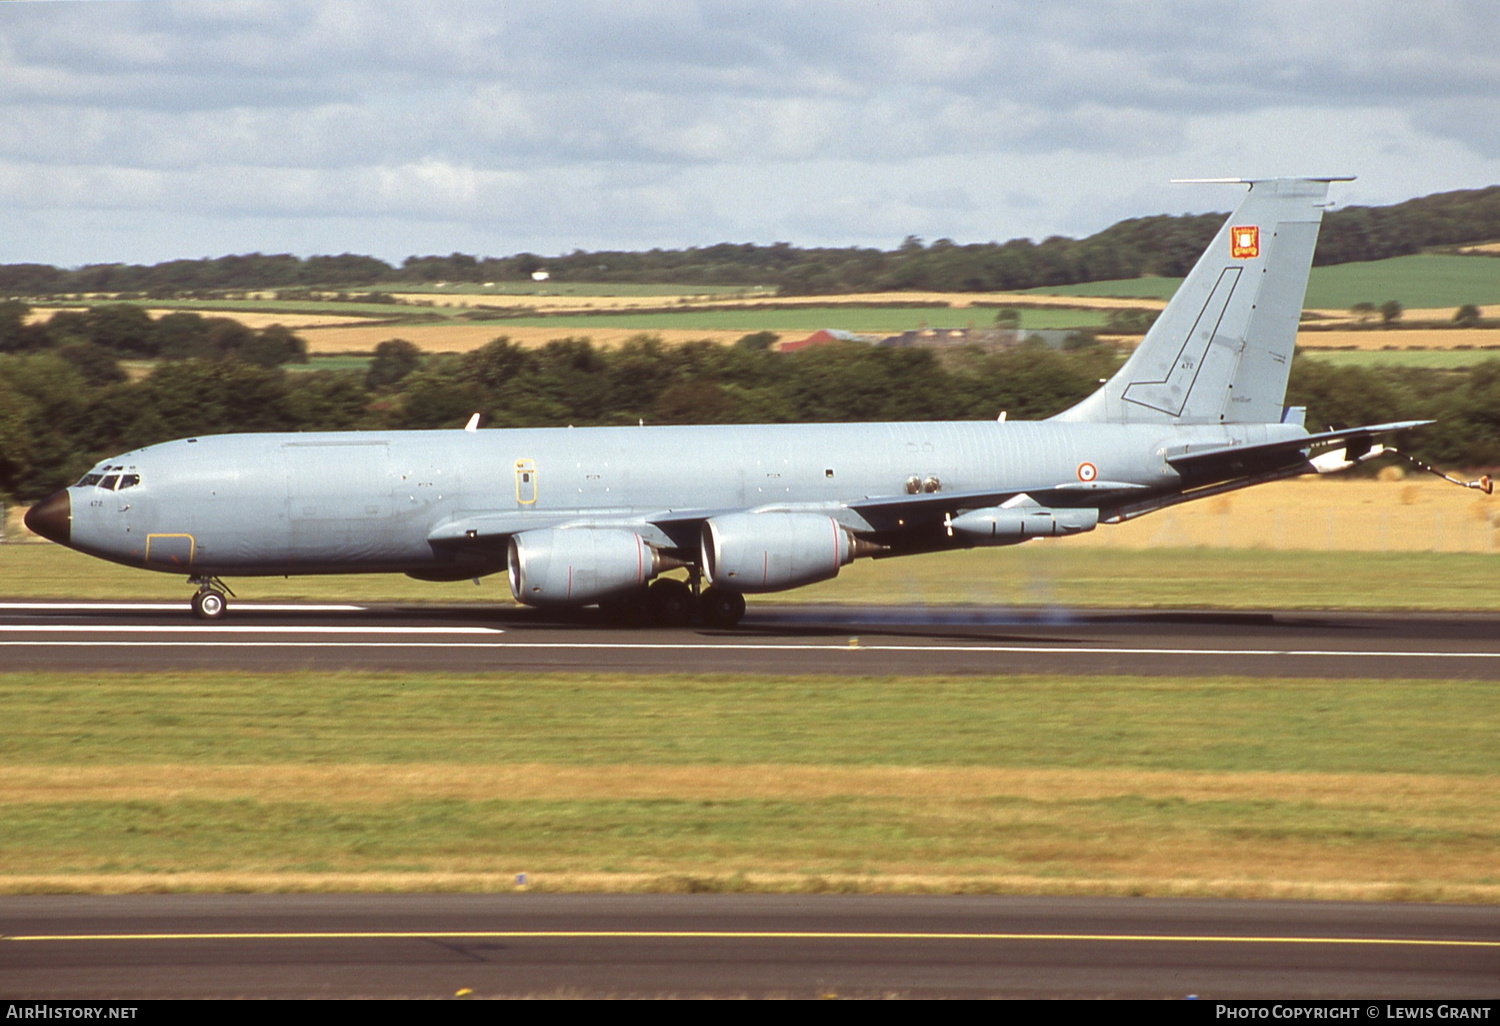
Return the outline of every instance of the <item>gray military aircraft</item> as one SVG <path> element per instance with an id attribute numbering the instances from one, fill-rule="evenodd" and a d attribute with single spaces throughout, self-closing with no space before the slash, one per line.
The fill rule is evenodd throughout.
<path id="1" fill-rule="evenodd" d="M 515 600 L 538 607 L 602 606 L 623 614 L 645 609 L 659 622 L 734 625 L 745 611 L 744 594 L 781 591 L 833 578 L 855 558 L 900 556 L 1086 532 L 1190 500 L 1306 473 L 1344 469 L 1383 451 L 1376 437 L 1425 422 L 1393 423 L 1308 433 L 1301 409 L 1283 406 L 1307 278 L 1328 190 L 1332 177 L 1238 180 L 1250 189 L 1123 368 L 1086 400 L 1046 421 L 951 422 L 489 430 L 460 430 L 227 435 L 176 440 L 113 457 L 29 511 L 25 524 L 43 537 L 121 564 L 189 575 L 195 615 L 211 620 L 227 610 L 221 576 L 398 572 L 430 581 L 470 579 L 506 570 Z M 688 581 L 658 576 L 685 568 Z"/>

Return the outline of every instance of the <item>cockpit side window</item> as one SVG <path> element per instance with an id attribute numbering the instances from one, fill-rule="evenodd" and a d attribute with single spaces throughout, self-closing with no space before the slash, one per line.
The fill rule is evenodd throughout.
<path id="1" fill-rule="evenodd" d="M 119 475 L 112 474 L 103 478 L 99 486 L 106 490 L 114 490 L 119 479 Z"/>
<path id="2" fill-rule="evenodd" d="M 122 490 L 136 486 L 140 483 L 140 476 L 137 474 L 126 474 L 121 476 L 117 490 Z"/>

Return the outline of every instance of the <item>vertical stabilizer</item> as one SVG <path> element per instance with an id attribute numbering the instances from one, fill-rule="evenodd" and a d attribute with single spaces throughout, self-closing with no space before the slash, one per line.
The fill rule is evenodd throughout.
<path id="1" fill-rule="evenodd" d="M 1249 181 L 1250 191 L 1218 233 L 1131 357 L 1116 375 L 1091 396 L 1053 419 L 1080 422 L 1206 424 L 1279 422 L 1311 261 L 1330 182 L 1346 178 L 1280 178 Z"/>

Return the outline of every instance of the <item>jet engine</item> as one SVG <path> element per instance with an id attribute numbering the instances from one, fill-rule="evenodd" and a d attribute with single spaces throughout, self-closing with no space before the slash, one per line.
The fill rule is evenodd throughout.
<path id="1" fill-rule="evenodd" d="M 731 514 L 710 519 L 703 524 L 701 539 L 701 567 L 709 585 L 730 591 L 748 593 L 784 590 L 836 577 L 840 569 L 858 555 L 869 554 L 875 548 L 855 538 L 847 529 L 828 516 L 814 513 L 769 513 Z"/>
<path id="2" fill-rule="evenodd" d="M 655 551 L 640 535 L 625 529 L 579 527 L 528 531 L 512 536 L 507 550 L 510 587 L 517 601 L 534 606 L 579 606 L 625 594 L 641 587 L 662 571 L 682 564 Z"/>

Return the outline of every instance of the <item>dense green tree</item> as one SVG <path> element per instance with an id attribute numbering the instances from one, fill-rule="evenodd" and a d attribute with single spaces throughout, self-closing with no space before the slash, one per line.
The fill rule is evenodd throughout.
<path id="1" fill-rule="evenodd" d="M 423 361 L 422 351 L 413 343 L 404 339 L 397 338 L 380 342 L 376 347 L 365 378 L 365 387 L 373 389 L 389 387 L 396 384 L 421 366 Z"/>
<path id="2" fill-rule="evenodd" d="M 289 363 L 308 363 L 306 341 L 281 324 L 272 324 L 255 332 L 248 338 L 242 340 L 230 353 L 234 357 L 262 367 L 274 367 Z"/>
<path id="3" fill-rule="evenodd" d="M 734 343 L 739 348 L 754 351 L 770 350 L 781 337 L 775 332 L 764 330 L 744 335 Z"/>
<path id="4" fill-rule="evenodd" d="M 80 341 L 63 345 L 55 350 L 57 356 L 73 367 L 88 385 L 96 386 L 125 382 L 126 376 L 112 352 L 92 342 Z"/>
<path id="5" fill-rule="evenodd" d="M 312 372 L 287 375 L 285 409 L 289 427 L 316 423 L 321 430 L 354 430 L 377 426 L 369 408 L 371 395 L 362 385 L 359 375 L 353 372 Z"/>
<path id="6" fill-rule="evenodd" d="M 47 347 L 54 341 L 46 327 L 29 323 L 31 309 L 27 304 L 14 300 L 0 302 L 0 353 L 20 353 L 36 351 Z"/>

